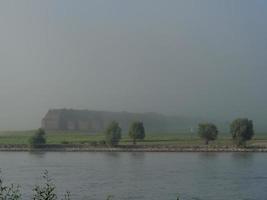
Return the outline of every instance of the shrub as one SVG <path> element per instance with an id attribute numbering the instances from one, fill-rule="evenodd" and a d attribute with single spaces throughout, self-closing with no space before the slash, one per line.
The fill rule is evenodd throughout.
<path id="1" fill-rule="evenodd" d="M 38 185 L 34 187 L 33 192 L 33 200 L 56 200 L 57 198 L 57 196 L 55 192 L 56 187 L 55 186 L 51 181 L 51 180 L 48 175 L 48 171 L 46 170 L 43 175 L 43 180 L 44 178 L 45 182 L 44 184 L 40 186 Z"/>
<path id="2" fill-rule="evenodd" d="M 105 140 L 108 145 L 115 146 L 118 144 L 121 138 L 121 129 L 118 123 L 119 122 L 113 121 L 112 121 L 107 128 L 105 132 Z"/>
<path id="3" fill-rule="evenodd" d="M 20 200 L 21 198 L 21 194 L 20 187 L 21 186 L 12 184 L 10 185 L 5 185 L 3 182 L 2 177 L 0 177 L 0 199 L 3 200 Z"/>
<path id="4" fill-rule="evenodd" d="M 37 130 L 34 135 L 30 138 L 29 142 L 31 146 L 36 147 L 39 145 L 46 144 L 46 140 L 45 135 L 46 134 L 44 130 L 40 128 L 40 129 Z"/>
<path id="5" fill-rule="evenodd" d="M 43 177 L 44 183 L 40 185 L 36 185 L 33 189 L 33 195 L 31 199 L 36 200 L 60 200 L 58 199 L 65 200 L 71 200 L 71 193 L 67 191 L 63 196 L 63 198 L 58 198 L 57 194 L 56 193 L 56 187 L 51 178 L 50 178 L 47 170 L 45 170 L 42 177 Z M 5 185 L 3 182 L 2 177 L 0 177 L 0 200 L 22 200 L 22 196 L 21 194 L 20 187 L 21 186 L 12 184 L 10 185 Z M 107 196 L 106 200 L 112 200 L 114 196 L 108 195 L 110 196 Z M 180 199 L 178 195 L 177 200 L 179 200 Z"/>
<path id="6" fill-rule="evenodd" d="M 58 200 L 58 198 L 55 191 L 56 191 L 56 186 L 52 183 L 52 179 L 50 179 L 48 175 L 48 171 L 46 170 L 43 175 L 43 179 L 46 181 L 41 185 L 36 185 L 33 189 L 33 195 L 31 199 L 36 200 Z M 22 200 L 22 196 L 21 194 L 20 187 L 21 186 L 12 184 L 10 185 L 5 185 L 3 182 L 2 177 L 0 177 L 0 200 Z M 63 199 L 61 200 L 70 200 L 70 194 L 68 191 L 63 197 Z"/>

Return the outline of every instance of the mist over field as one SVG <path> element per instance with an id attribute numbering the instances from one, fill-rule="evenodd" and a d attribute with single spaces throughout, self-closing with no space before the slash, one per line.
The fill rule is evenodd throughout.
<path id="1" fill-rule="evenodd" d="M 228 122 L 237 117 L 248 117 L 254 121 L 256 131 L 267 131 L 267 94 L 266 90 L 267 80 L 267 2 L 263 0 L 251 1 L 247 0 L 225 1 L 204 0 L 200 1 L 182 0 L 178 1 L 146 0 L 127 1 L 123 0 L 75 0 L 48 0 L 44 1 L 28 0 L 1 0 L 0 8 L 0 130 L 22 130 L 40 127 L 42 118 L 50 108 L 67 108 L 114 111 L 145 112 L 155 112 L 167 115 L 175 115 L 222 122 Z"/>

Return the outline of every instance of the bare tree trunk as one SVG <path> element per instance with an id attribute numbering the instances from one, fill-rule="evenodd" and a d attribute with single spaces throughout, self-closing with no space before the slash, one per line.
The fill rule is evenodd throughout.
<path id="1" fill-rule="evenodd" d="M 205 140 L 205 145 L 208 145 L 209 144 L 209 140 Z"/>

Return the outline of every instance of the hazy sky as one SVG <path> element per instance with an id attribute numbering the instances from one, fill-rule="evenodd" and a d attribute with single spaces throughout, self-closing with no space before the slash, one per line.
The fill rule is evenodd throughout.
<path id="1" fill-rule="evenodd" d="M 254 119 L 256 123 L 263 125 L 267 117 L 267 1 L 263 0 L 182 0 L 54 0 L 0 0 L 0 129 L 29 129 L 39 127 L 41 119 L 50 108 L 71 108 L 118 111 L 154 112 L 231 120 L 235 117 L 248 117 Z"/>

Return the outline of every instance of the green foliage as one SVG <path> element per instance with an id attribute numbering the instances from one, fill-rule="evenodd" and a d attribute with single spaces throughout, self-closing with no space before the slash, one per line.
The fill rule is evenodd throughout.
<path id="1" fill-rule="evenodd" d="M 112 200 L 113 198 L 113 196 L 111 195 L 109 195 L 106 200 Z"/>
<path id="2" fill-rule="evenodd" d="M 69 144 L 71 143 L 67 141 L 62 141 L 61 144 L 66 144 L 64 145 Z"/>
<path id="3" fill-rule="evenodd" d="M 29 141 L 30 145 L 34 147 L 39 145 L 46 144 L 46 140 L 45 135 L 46 134 L 44 130 L 40 128 L 41 129 L 38 129 L 35 133 L 30 139 Z"/>
<path id="4" fill-rule="evenodd" d="M 36 185 L 33 189 L 33 195 L 31 199 L 36 200 L 57 200 L 59 199 L 56 193 L 56 187 L 52 181 L 52 179 L 50 178 L 47 170 L 45 170 L 42 177 L 43 177 L 44 183 L 41 185 Z M 3 182 L 2 177 L 0 177 L 0 200 L 22 200 L 22 196 L 21 194 L 20 187 L 21 186 L 12 184 L 10 185 L 5 185 Z M 71 194 L 68 190 L 61 199 L 62 200 L 71 200 Z M 110 200 L 114 199 L 114 196 L 110 195 L 108 196 L 107 196 L 106 200 Z M 177 199 L 177 200 L 181 199 L 180 198 L 178 194 Z M 1 169 L 0 172 L 1 174 Z"/>
<path id="5" fill-rule="evenodd" d="M 46 170 L 43 175 L 43 178 L 45 181 L 43 185 L 38 185 L 33 188 L 33 195 L 32 199 L 35 200 L 58 200 L 58 198 L 55 192 L 56 188 L 56 187 L 52 182 L 48 175 L 48 171 Z M 12 184 L 10 185 L 5 185 L 3 182 L 2 177 L 0 177 L 0 200 L 22 200 L 22 196 L 21 194 L 20 187 L 21 186 Z M 63 199 L 61 200 L 70 200 L 70 192 L 67 192 L 63 197 Z"/>
<path id="6" fill-rule="evenodd" d="M 49 171 L 45 170 L 43 176 L 43 178 L 45 181 L 43 185 L 38 185 L 33 188 L 33 195 L 32 199 L 35 200 L 58 200 L 58 198 L 55 192 L 56 190 L 56 186 L 52 183 L 52 179 L 50 178 L 49 177 L 48 172 Z M 21 194 L 20 187 L 21 186 L 12 184 L 10 185 L 4 185 L 2 177 L 0 177 L 0 200 L 22 200 L 22 196 Z M 62 199 L 63 200 L 71 200 L 71 195 L 69 191 L 67 191 L 64 195 Z M 107 200 L 112 200 L 114 196 L 109 196 L 108 195 Z"/>
<path id="7" fill-rule="evenodd" d="M 234 141 L 237 146 L 245 146 L 246 142 L 247 141 L 252 139 L 254 135 L 253 125 L 253 121 L 246 118 L 241 118 L 233 121 L 230 126 L 230 131 L 232 135 L 232 137 Z"/>
<path id="8" fill-rule="evenodd" d="M 105 140 L 102 140 L 98 141 L 98 143 L 101 147 L 102 146 L 106 145 L 106 141 Z"/>
<path id="9" fill-rule="evenodd" d="M 44 185 L 38 186 L 40 185 L 35 186 L 33 190 L 33 200 L 56 200 L 57 198 L 57 196 L 55 192 L 56 187 L 55 186 L 51 181 L 51 180 L 48 175 L 48 171 L 46 170 L 43 175 L 43 178 L 45 181 Z"/>
<path id="10" fill-rule="evenodd" d="M 145 138 L 145 129 L 143 123 L 139 121 L 135 121 L 137 122 L 133 122 L 130 127 L 129 132 L 129 137 L 133 139 L 133 144 L 136 144 L 136 141 L 137 139 L 142 140 Z"/>
<path id="11" fill-rule="evenodd" d="M 56 194 L 56 187 L 52 181 L 53 180 L 49 177 L 48 172 L 46 169 L 43 174 L 44 183 L 41 185 L 36 185 L 33 189 L 33 200 L 58 200 L 58 198 Z M 64 194 L 63 200 L 70 200 L 70 192 L 66 192 L 66 194 Z"/>
<path id="12" fill-rule="evenodd" d="M 193 146 L 200 145 L 204 142 L 197 133 L 181 132 L 148 132 L 146 131 L 145 140 L 140 141 L 140 144 L 149 146 L 152 145 L 166 145 L 189 146 Z M 82 144 L 89 144 L 97 142 L 97 147 L 102 147 L 106 146 L 105 141 L 105 133 L 89 134 L 84 132 L 70 131 L 46 131 L 45 137 L 46 139 L 46 144 L 67 144 L 71 145 Z M 0 131 L 0 146 L 8 148 L 19 148 L 23 145 L 29 145 L 29 140 L 33 135 L 35 131 L 12 131 L 10 132 Z M 233 140 L 229 130 L 228 132 L 221 132 L 220 130 L 218 137 L 212 144 L 223 147 L 226 146 L 233 146 Z M 257 146 L 259 145 L 263 146 L 267 146 L 267 134 L 263 133 L 255 132 L 255 135 L 249 145 Z M 119 144 L 123 145 L 127 145 L 132 144 L 132 139 L 127 135 L 122 134 L 122 137 Z"/>
<path id="13" fill-rule="evenodd" d="M 0 176 L 0 200 L 20 200 L 21 198 L 20 186 L 18 185 L 10 184 L 12 185 L 5 185 L 3 182 L 2 178 Z"/>
<path id="14" fill-rule="evenodd" d="M 91 141 L 89 144 L 92 146 L 97 146 L 97 141 Z"/>
<path id="15" fill-rule="evenodd" d="M 202 139 L 206 142 L 204 143 L 208 145 L 209 141 L 211 141 L 216 140 L 218 135 L 218 131 L 216 125 L 215 125 L 211 123 L 202 123 L 204 124 L 199 124 L 198 129 L 198 133 L 201 139 L 202 137 Z"/>
<path id="16" fill-rule="evenodd" d="M 119 122 L 113 121 L 112 121 L 107 128 L 105 132 L 105 140 L 108 145 L 115 146 L 118 144 L 121 138 L 121 129 L 118 123 Z"/>

